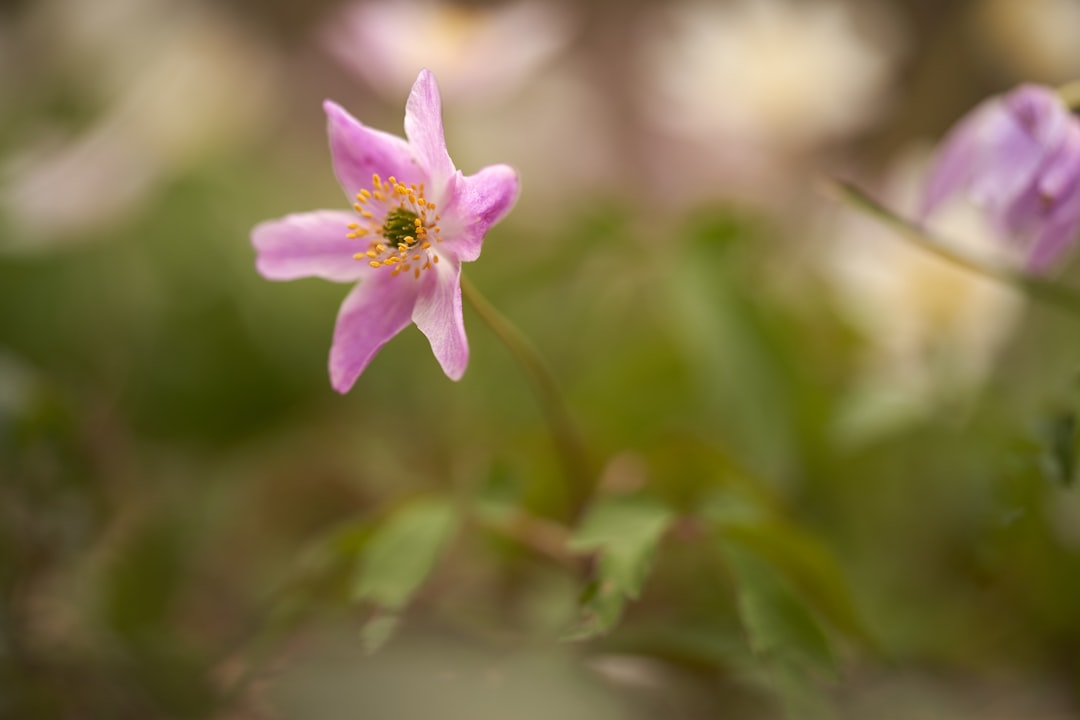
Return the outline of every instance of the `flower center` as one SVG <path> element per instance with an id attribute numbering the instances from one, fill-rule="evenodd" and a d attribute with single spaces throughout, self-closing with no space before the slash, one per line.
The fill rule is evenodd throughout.
<path id="1" fill-rule="evenodd" d="M 442 242 L 441 231 L 437 223 L 442 218 L 435 212 L 436 204 L 425 199 L 423 184 L 405 185 L 392 176 L 385 183 L 376 173 L 372 178 L 372 189 L 363 189 L 356 196 L 354 208 L 361 218 L 359 222 L 350 223 L 347 237 L 351 239 L 367 238 L 368 250 L 354 254 L 354 259 L 366 260 L 372 268 L 389 267 L 392 277 L 406 272 L 419 279 L 421 272 L 439 262 L 439 257 L 432 244 Z"/>

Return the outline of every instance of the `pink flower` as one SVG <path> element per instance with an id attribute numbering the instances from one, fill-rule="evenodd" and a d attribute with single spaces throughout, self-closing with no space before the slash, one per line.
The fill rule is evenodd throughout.
<path id="1" fill-rule="evenodd" d="M 474 101 L 504 99 L 525 84 L 525 80 L 564 49 L 571 39 L 571 18 L 563 6 L 542 0 L 521 0 L 481 5 L 442 0 L 364 0 L 344 4 L 331 14 L 320 33 L 329 51 L 347 69 L 384 96 L 395 97 L 412 79 L 412 72 L 421 62 L 438 73 L 447 103 L 457 108 Z M 408 43 L 399 42 L 404 33 L 410 38 Z"/>
<path id="2" fill-rule="evenodd" d="M 258 271 L 271 281 L 315 276 L 335 281 L 358 281 L 338 313 L 329 360 L 330 383 L 338 392 L 347 392 L 381 347 L 412 322 L 427 336 L 434 354 L 447 376 L 456 381 L 466 372 L 469 353 L 462 315 L 461 263 L 478 259 L 486 232 L 510 210 L 519 192 L 516 171 L 505 165 L 492 165 L 468 177 L 455 168 L 446 150 L 438 89 L 433 74 L 423 69 L 414 84 L 407 103 L 404 123 L 406 140 L 364 126 L 334 102 L 325 101 L 331 154 L 337 179 L 354 206 L 351 211 L 322 210 L 292 215 L 258 224 L 252 232 Z"/>
<path id="3" fill-rule="evenodd" d="M 959 195 L 983 209 L 999 234 L 1017 244 L 1031 270 L 1044 271 L 1076 240 L 1080 229 L 1080 123 L 1053 89 L 1026 84 L 1006 95 L 986 101 L 961 120 L 944 141 L 924 193 L 922 217 L 925 222 Z"/>

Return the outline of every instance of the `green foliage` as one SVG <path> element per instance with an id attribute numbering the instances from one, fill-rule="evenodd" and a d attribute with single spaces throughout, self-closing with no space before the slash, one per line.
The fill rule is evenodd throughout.
<path id="1" fill-rule="evenodd" d="M 782 700 L 789 718 L 793 720 L 828 717 L 827 705 L 815 686 L 815 673 L 832 673 L 835 668 L 835 656 L 826 634 L 814 616 L 789 588 L 774 570 L 753 553 L 730 545 L 726 550 L 736 580 L 740 615 L 752 650 L 764 663 L 767 681 Z"/>
<path id="2" fill-rule="evenodd" d="M 352 597 L 357 602 L 371 603 L 376 613 L 364 629 L 364 644 L 371 650 L 377 649 L 389 638 L 397 623 L 398 616 L 429 575 L 457 529 L 459 515 L 451 502 L 441 498 L 427 497 L 414 500 L 390 515 L 375 531 L 361 552 L 353 585 Z"/>
<path id="3" fill-rule="evenodd" d="M 385 347 L 346 398 L 329 389 L 325 358 L 345 286 L 313 280 L 270 284 L 256 275 L 248 234 L 256 221 L 307 207 L 330 207 L 341 199 L 306 100 L 263 147 L 177 168 L 122 219 L 35 247 L 35 237 L 0 237 L 0 530 L 0 717 L 186 718 L 274 715 L 279 672 L 310 671 L 316 699 L 326 684 L 408 694 L 420 687 L 463 696 L 451 644 L 477 649 L 471 692 L 507 691 L 503 671 L 520 649 L 558 645 L 557 673 L 647 717 L 773 717 L 777 698 L 792 719 L 829 717 L 828 692 L 859 693 L 862 675 L 932 674 L 934 683 L 954 690 L 989 668 L 1053 697 L 1078 663 L 1080 575 L 1080 394 L 1070 383 L 1080 352 L 1074 317 L 1033 306 L 986 384 L 969 396 L 950 386 L 911 397 L 901 381 L 886 398 L 912 400 L 902 420 L 874 427 L 843 408 L 877 349 L 839 317 L 816 264 L 827 252 L 811 221 L 716 204 L 688 217 L 661 207 L 666 191 L 602 198 L 559 177 L 573 195 L 553 213 L 532 191 L 543 178 L 527 177 L 519 208 L 489 235 L 482 258 L 466 270 L 548 359 L 598 472 L 578 485 L 567 481 L 530 387 L 511 356 L 467 309 L 471 365 L 461 383 L 447 383 L 415 328 Z M 93 128 L 99 108 L 71 96 L 0 119 L 0 147 L 23 148 L 23 128 Z M 527 668 L 507 700 L 547 709 L 546 698 L 529 695 Z M 380 652 L 355 664 L 327 651 L 326 634 L 349 649 Z M 595 483 L 600 489 L 576 525 L 568 508 Z M 1035 283 L 1036 295 L 1061 305 L 1054 279 Z M 391 673 L 374 676 L 388 656 L 404 658 Z M 320 707 L 305 706 L 292 717 L 323 717 Z"/>
<path id="4" fill-rule="evenodd" d="M 580 626 L 571 634 L 574 639 L 582 639 L 611 631 L 621 616 L 626 602 L 638 597 L 648 575 L 658 544 L 674 519 L 673 513 L 658 501 L 643 495 L 601 499 L 589 509 L 581 526 L 569 541 L 570 550 L 595 554 L 595 576 L 582 597 L 583 617 Z"/>
<path id="5" fill-rule="evenodd" d="M 865 626 L 851 595 L 849 585 L 834 557 L 816 538 L 780 521 L 729 524 L 720 531 L 729 547 L 738 547 L 754 553 L 787 579 L 806 601 L 812 607 L 835 628 L 868 646 L 874 646 L 872 635 Z"/>

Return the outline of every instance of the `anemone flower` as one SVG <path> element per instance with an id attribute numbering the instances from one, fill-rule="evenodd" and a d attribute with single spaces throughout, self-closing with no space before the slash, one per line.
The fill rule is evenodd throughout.
<path id="1" fill-rule="evenodd" d="M 1080 227 L 1080 120 L 1071 113 L 1054 89 L 1026 84 L 1004 96 L 988 99 L 960 121 L 944 140 L 924 191 L 921 217 L 928 222 L 955 199 L 968 200 L 983 210 L 998 234 L 1011 242 L 1023 255 L 1030 270 L 1045 271 L 1076 241 Z"/>
<path id="2" fill-rule="evenodd" d="M 256 269 L 269 280 L 290 280 L 309 276 L 357 284 L 343 302 L 337 318 L 329 361 L 330 384 L 339 392 L 347 392 L 381 347 L 412 322 L 427 336 L 434 354 L 447 376 L 456 381 L 465 373 L 469 354 L 462 313 L 461 263 L 478 259 L 486 232 L 509 211 L 519 193 L 516 171 L 505 165 L 488 166 L 468 177 L 456 169 L 446 150 L 441 114 L 441 102 L 434 75 L 423 69 L 414 84 L 406 106 L 404 127 L 407 140 L 363 126 L 336 103 L 325 101 L 331 154 L 337 178 L 353 206 L 351 211 L 320 210 L 263 222 L 253 229 L 251 237 L 257 253 Z"/>

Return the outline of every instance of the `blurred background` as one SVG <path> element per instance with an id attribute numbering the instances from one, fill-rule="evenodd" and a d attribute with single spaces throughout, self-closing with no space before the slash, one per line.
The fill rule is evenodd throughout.
<path id="1" fill-rule="evenodd" d="M 1080 492 L 1073 485 L 1080 350 L 1076 319 L 916 251 L 820 192 L 823 176 L 855 178 L 900 212 L 912 212 L 933 143 L 972 105 L 1022 82 L 1060 84 L 1080 76 L 1080 0 L 803 0 L 511 2 L 209 0 L 11 0 L 0 5 L 0 717 L 23 718 L 735 718 L 1069 718 L 1080 711 Z M 519 169 L 523 195 L 466 274 L 541 349 L 559 380 L 587 449 L 595 488 L 569 487 L 525 376 L 469 308 L 465 311 L 473 358 L 462 382 L 448 382 L 413 327 L 386 346 L 347 396 L 332 392 L 325 367 L 335 315 L 348 287 L 314 280 L 272 284 L 257 276 L 248 235 L 255 222 L 302 210 L 345 207 L 330 166 L 321 101 L 333 97 L 367 125 L 399 134 L 407 92 L 421 66 L 434 70 L 442 90 L 449 153 L 465 173 L 502 161 Z M 958 222 L 956 236 L 972 248 L 995 244 L 985 230 Z"/>

